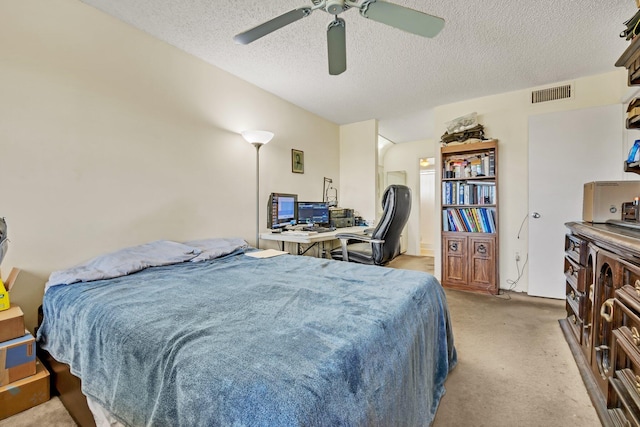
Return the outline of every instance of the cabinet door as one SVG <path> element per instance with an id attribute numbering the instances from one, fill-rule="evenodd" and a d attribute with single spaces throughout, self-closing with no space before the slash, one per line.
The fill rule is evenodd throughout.
<path id="1" fill-rule="evenodd" d="M 592 370 L 604 396 L 608 394 L 608 379 L 612 374 L 611 351 L 613 344 L 613 321 L 612 314 L 615 289 L 621 287 L 620 264 L 616 255 L 602 251 L 598 252 L 596 264 L 597 279 L 595 284 L 593 314 L 592 324 L 593 328 Z"/>
<path id="2" fill-rule="evenodd" d="M 585 268 L 585 292 L 582 309 L 583 315 L 583 332 L 582 341 L 583 351 L 588 362 L 591 363 L 592 355 L 593 333 L 593 322 L 596 315 L 600 316 L 598 312 L 594 314 L 596 283 L 598 279 L 598 274 L 595 274 L 598 249 L 595 245 L 589 244 Z"/>
<path id="3" fill-rule="evenodd" d="M 480 287 L 489 290 L 496 287 L 495 237 L 492 236 L 486 237 L 479 234 L 469 236 L 469 256 L 470 268 L 469 285 L 473 287 Z"/>
<path id="4" fill-rule="evenodd" d="M 444 260 L 443 267 L 443 282 L 450 284 L 455 284 L 466 285 L 467 281 L 467 240 L 466 236 L 457 233 L 453 234 L 447 234 L 443 235 Z"/>

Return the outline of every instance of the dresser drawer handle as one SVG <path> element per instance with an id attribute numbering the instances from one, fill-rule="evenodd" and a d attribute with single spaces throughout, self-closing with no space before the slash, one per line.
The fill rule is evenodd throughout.
<path id="1" fill-rule="evenodd" d="M 640 279 L 637 279 L 635 282 L 635 288 L 636 292 L 640 298 Z"/>
<path id="2" fill-rule="evenodd" d="M 589 288 L 589 299 L 593 304 L 594 298 L 594 286 L 592 283 Z"/>
<path id="3" fill-rule="evenodd" d="M 601 307 L 600 314 L 601 316 L 605 321 L 610 323 L 613 319 L 614 299 L 610 298 L 603 303 Z M 607 306 L 609 309 L 608 313 L 607 311 Z"/>
<path id="4" fill-rule="evenodd" d="M 449 250 L 454 252 L 458 250 L 458 243 L 454 242 L 449 244 Z"/>
<path id="5" fill-rule="evenodd" d="M 636 375 L 635 378 L 635 383 L 636 389 L 640 394 L 640 376 Z"/>
<path id="6" fill-rule="evenodd" d="M 576 300 L 575 292 L 572 290 L 570 293 L 570 297 L 572 300 Z"/>
<path id="7" fill-rule="evenodd" d="M 574 269 L 572 265 L 569 265 L 568 271 L 569 275 L 573 275 L 574 273 Z"/>
<path id="8" fill-rule="evenodd" d="M 640 346 L 640 333 L 636 327 L 635 326 L 631 328 L 632 339 L 633 343 L 637 346 Z"/>

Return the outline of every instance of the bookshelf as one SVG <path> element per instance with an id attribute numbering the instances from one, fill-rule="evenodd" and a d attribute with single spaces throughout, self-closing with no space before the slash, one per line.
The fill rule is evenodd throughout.
<path id="1" fill-rule="evenodd" d="M 616 62 L 614 66 L 626 68 L 628 78 L 627 82 L 628 86 L 640 86 L 640 37 L 635 36 L 627 48 Z M 637 108 L 632 108 L 637 105 L 640 100 L 636 98 L 630 102 L 628 110 L 628 116 L 625 122 L 626 129 L 640 129 L 640 116 L 637 112 Z M 624 162 L 624 172 L 640 174 L 640 162 L 627 159 Z"/>
<path id="2" fill-rule="evenodd" d="M 498 140 L 489 140 L 480 142 L 461 144 L 451 144 L 441 148 L 442 190 L 441 198 L 442 234 L 442 285 L 449 288 L 491 294 L 499 293 L 498 268 Z"/>

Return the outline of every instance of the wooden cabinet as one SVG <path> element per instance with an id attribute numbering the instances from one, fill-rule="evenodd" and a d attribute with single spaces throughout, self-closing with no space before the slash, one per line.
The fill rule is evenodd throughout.
<path id="1" fill-rule="evenodd" d="M 611 225 L 573 222 L 567 224 L 570 232 L 565 238 L 565 257 L 564 264 L 567 316 L 560 323 L 594 405 L 604 426 L 640 426 L 640 230 Z"/>
<path id="2" fill-rule="evenodd" d="M 480 142 L 445 146 L 441 148 L 442 175 L 442 281 L 443 286 L 456 289 L 492 294 L 499 293 L 498 268 L 498 156 L 498 142 L 494 140 Z"/>

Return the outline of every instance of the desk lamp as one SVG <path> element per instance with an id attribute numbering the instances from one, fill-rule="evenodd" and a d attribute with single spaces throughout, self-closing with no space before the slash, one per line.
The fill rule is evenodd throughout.
<path id="1" fill-rule="evenodd" d="M 273 132 L 256 130 L 257 131 L 245 131 L 241 132 L 242 137 L 256 148 L 256 248 L 259 248 L 259 220 L 260 218 L 259 213 L 260 209 L 259 196 L 259 151 L 262 146 L 266 144 L 272 139 L 274 135 Z"/>

